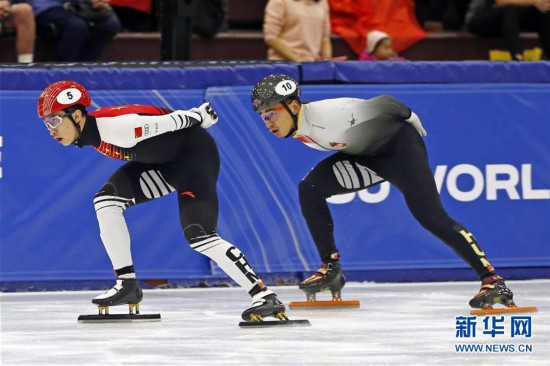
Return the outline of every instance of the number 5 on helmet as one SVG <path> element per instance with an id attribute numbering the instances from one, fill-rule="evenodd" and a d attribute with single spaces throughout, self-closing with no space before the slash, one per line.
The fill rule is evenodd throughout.
<path id="1" fill-rule="evenodd" d="M 91 100 L 89 92 L 79 83 L 71 81 L 59 81 L 48 86 L 39 97 L 38 102 L 38 114 L 41 119 L 51 114 L 79 104 L 89 107 L 91 104 Z"/>

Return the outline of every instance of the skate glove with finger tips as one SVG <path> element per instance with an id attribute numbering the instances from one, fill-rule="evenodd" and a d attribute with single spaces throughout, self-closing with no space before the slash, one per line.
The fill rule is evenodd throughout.
<path id="1" fill-rule="evenodd" d="M 258 317 L 258 316 L 262 317 L 271 316 L 277 317 L 277 314 L 284 313 L 285 307 L 283 303 L 279 301 L 275 293 L 269 290 L 260 293 L 254 296 L 253 299 L 252 307 L 245 310 L 242 314 L 242 319 L 246 321 L 251 321 L 252 316 Z"/>
<path id="2" fill-rule="evenodd" d="M 333 262 L 329 263 L 322 263 L 321 268 L 314 274 L 300 283 L 299 288 L 304 291 L 314 293 L 329 290 L 334 292 L 338 292 L 345 286 L 345 278 L 342 272 L 341 266 L 339 262 Z"/>
<path id="3" fill-rule="evenodd" d="M 96 297 L 91 302 L 102 307 L 126 304 L 137 304 L 143 299 L 143 294 L 137 279 L 117 279 L 115 286 L 103 294 Z"/>
<path id="4" fill-rule="evenodd" d="M 210 127 L 218 122 L 218 116 L 214 110 L 212 108 L 209 102 L 202 104 L 200 107 L 191 109 L 192 112 L 194 112 L 198 113 L 201 117 L 201 122 L 200 126 L 205 129 Z"/>
<path id="5" fill-rule="evenodd" d="M 481 288 L 478 294 L 474 298 L 470 300 L 469 305 L 473 308 L 479 308 L 483 309 L 492 307 L 493 304 L 499 303 L 508 306 L 513 304 L 513 294 L 511 290 L 506 287 L 504 280 L 500 275 L 493 275 L 483 279 Z"/>

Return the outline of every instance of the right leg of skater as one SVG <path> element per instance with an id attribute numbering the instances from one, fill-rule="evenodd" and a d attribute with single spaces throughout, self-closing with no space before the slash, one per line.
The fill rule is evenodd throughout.
<path id="1" fill-rule="evenodd" d="M 415 129 L 407 124 L 379 156 L 365 158 L 365 162 L 396 187 L 403 193 L 408 207 L 413 215 L 421 225 L 444 242 L 477 273 L 482 282 L 481 290 L 470 302 L 471 307 L 483 307 L 497 299 L 504 304 L 512 301 L 512 293 L 504 284 L 503 278 L 496 274 L 494 269 L 487 259 L 484 252 L 471 232 L 450 217 L 444 209 L 429 165 L 428 156 L 424 142 Z"/>
<path id="2" fill-rule="evenodd" d="M 201 128 L 194 129 L 177 160 L 167 165 L 167 175 L 177 190 L 181 225 L 185 236 L 191 247 L 196 251 L 208 257 L 215 262 L 224 272 L 249 293 L 252 298 L 252 307 L 246 310 L 242 316 L 244 320 L 249 320 L 251 314 L 266 316 L 284 312 L 285 308 L 273 292 L 266 287 L 245 256 L 236 246 L 220 237 L 216 230 L 218 218 L 218 197 L 216 189 L 220 163 L 217 147 L 209 134 Z"/>
<path id="3" fill-rule="evenodd" d="M 315 243 L 321 258 L 321 268 L 310 277 L 300 283 L 299 288 L 306 292 L 309 300 L 314 299 L 314 294 L 321 291 L 330 290 L 335 298 L 340 298 L 340 290 L 344 287 L 345 281 L 339 261 L 340 256 L 336 247 L 333 230 L 333 220 L 326 200 L 331 196 L 359 191 L 373 185 L 380 183 L 384 180 L 365 166 L 359 163 L 358 157 L 340 153 L 336 153 L 317 164 L 299 184 L 299 197 L 301 209 L 309 230 Z"/>

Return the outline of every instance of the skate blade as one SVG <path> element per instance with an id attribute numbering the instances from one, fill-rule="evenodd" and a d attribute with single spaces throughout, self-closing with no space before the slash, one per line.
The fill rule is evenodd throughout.
<path id="1" fill-rule="evenodd" d="M 267 327 L 280 326 L 284 327 L 305 326 L 311 326 L 310 320 L 303 319 L 298 320 L 283 320 L 285 321 L 278 320 L 274 320 L 264 321 L 266 320 L 251 322 L 240 322 L 239 325 L 242 328 L 252 328 L 252 327 L 256 328 Z"/>
<path id="2" fill-rule="evenodd" d="M 338 301 L 301 301 L 289 302 L 289 309 L 330 309 L 341 308 L 339 309 L 346 308 L 360 308 L 360 301 L 356 300 L 350 300 L 348 301 L 340 300 Z"/>
<path id="3" fill-rule="evenodd" d="M 78 322 L 87 323 L 104 323 L 127 322 L 146 322 L 161 321 L 161 314 L 103 314 L 95 315 L 80 315 L 78 318 Z"/>
<path id="4" fill-rule="evenodd" d="M 537 307 L 506 307 L 504 308 L 490 308 L 474 310 L 470 311 L 471 316 L 472 315 L 483 315 L 494 314 L 515 313 L 536 312 L 538 311 Z"/>

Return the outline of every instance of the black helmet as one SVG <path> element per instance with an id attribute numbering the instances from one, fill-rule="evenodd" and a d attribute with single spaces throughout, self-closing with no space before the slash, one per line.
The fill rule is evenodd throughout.
<path id="1" fill-rule="evenodd" d="M 286 99 L 291 98 L 299 100 L 301 95 L 299 86 L 295 79 L 287 75 L 281 74 L 275 74 L 264 78 L 257 83 L 254 88 L 251 95 L 252 104 L 254 111 L 256 111 L 270 107 Z"/>

